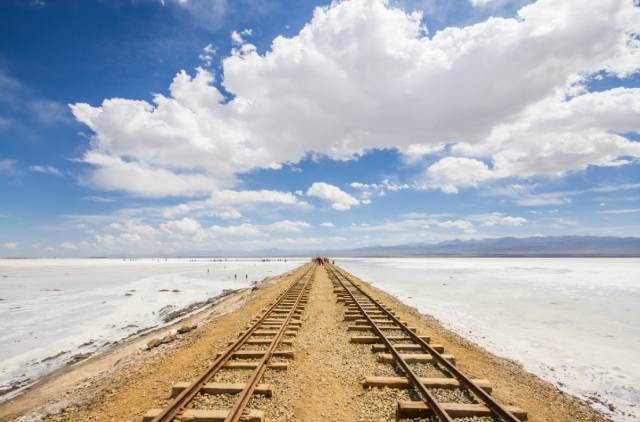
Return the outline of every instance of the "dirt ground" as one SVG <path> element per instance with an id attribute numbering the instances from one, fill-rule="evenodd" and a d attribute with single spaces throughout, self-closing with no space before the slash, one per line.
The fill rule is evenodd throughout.
<path id="1" fill-rule="evenodd" d="M 0 420 L 14 420 L 22 416 L 24 420 L 77 421 L 139 421 L 147 409 L 161 407 L 166 403 L 171 386 L 180 381 L 190 381 L 212 362 L 217 352 L 224 350 L 228 342 L 236 337 L 259 311 L 266 306 L 296 278 L 305 272 L 300 268 L 292 272 L 264 283 L 254 292 L 249 291 L 229 297 L 203 315 L 198 316 L 198 327 L 175 341 L 146 352 L 142 349 L 148 338 L 101 356 L 97 356 L 51 376 L 21 396 L 0 406 Z M 317 267 L 308 303 L 302 317 L 302 327 L 291 348 L 296 353 L 287 371 L 279 374 L 267 372 L 268 382 L 273 383 L 274 393 L 271 399 L 252 399 L 252 406 L 265 411 L 266 419 L 272 421 L 385 421 L 393 419 L 396 398 L 408 394 L 400 390 L 378 389 L 365 390 L 361 383 L 366 375 L 394 375 L 391 365 L 378 363 L 369 346 L 348 343 L 352 333 L 346 331 L 347 323 L 342 320 L 343 306 L 337 303 L 331 283 L 323 267 Z M 529 421 L 605 421 L 603 417 L 582 401 L 563 393 L 553 386 L 526 372 L 514 362 L 494 356 L 461 337 L 445 329 L 434 319 L 424 315 L 365 283 L 368 291 L 395 309 L 399 317 L 418 329 L 418 333 L 431 335 L 434 343 L 444 344 L 446 353 L 455 354 L 458 367 L 472 377 L 489 379 L 493 385 L 493 395 L 502 403 L 520 407 L 529 411 Z"/>

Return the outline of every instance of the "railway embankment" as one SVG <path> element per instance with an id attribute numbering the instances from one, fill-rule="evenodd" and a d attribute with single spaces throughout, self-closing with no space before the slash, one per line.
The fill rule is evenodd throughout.
<path id="1" fill-rule="evenodd" d="M 244 415 L 269 421 L 393 421 L 400 417 L 425 419 L 434 413 L 434 407 L 413 384 L 408 372 L 413 372 L 441 407 L 457 421 L 488 421 L 490 404 L 478 400 L 478 393 L 469 392 L 447 366 L 432 360 L 435 353 L 450 362 L 479 388 L 490 394 L 490 398 L 519 419 L 527 415 L 528 421 L 605 421 L 603 417 L 582 401 L 566 394 L 523 369 L 514 362 L 493 355 L 443 327 L 439 323 L 352 275 L 330 266 L 308 265 L 264 283 L 254 290 L 232 295 L 199 317 L 196 324 L 187 320 L 180 324 L 190 328 L 173 341 L 147 349 L 148 339 L 110 356 L 97 356 L 38 386 L 12 402 L 0 405 L 0 419 L 9 420 L 20 415 L 54 421 L 107 420 L 130 421 L 153 420 L 216 364 L 215 378 L 205 379 L 196 393 L 179 412 L 189 409 L 191 416 L 227 418 L 245 393 Z M 395 317 L 432 348 L 431 356 L 412 335 L 392 326 Z M 391 345 L 383 341 L 373 323 L 391 338 Z M 373 302 L 379 303 L 392 312 L 394 318 L 384 314 Z M 396 352 L 409 363 L 409 371 L 397 359 Z M 262 363 L 266 367 L 256 380 L 254 375 Z M 247 394 L 247 386 L 253 379 L 255 383 Z M 97 371 L 91 367 L 99 364 L 103 370 Z"/>

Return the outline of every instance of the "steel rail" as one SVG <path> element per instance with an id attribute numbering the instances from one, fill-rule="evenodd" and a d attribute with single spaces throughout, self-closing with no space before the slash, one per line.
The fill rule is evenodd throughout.
<path id="1" fill-rule="evenodd" d="M 245 386 L 234 406 L 229 412 L 225 418 L 225 422 L 238 422 L 240 419 L 254 391 L 265 372 L 269 361 L 284 336 L 288 326 L 309 286 L 311 281 L 315 277 L 312 275 L 306 281 L 304 285 L 298 294 L 295 302 L 269 347 L 259 362 L 257 367 L 251 377 L 249 381 Z"/>
<path id="2" fill-rule="evenodd" d="M 418 391 L 424 400 L 430 407 L 439 420 L 447 422 L 453 422 L 453 420 L 442 407 L 437 400 L 420 380 L 417 374 L 411 368 L 391 342 L 377 325 L 352 292 L 333 269 L 329 267 L 338 281 L 340 282 L 344 289 L 349 295 L 378 336 L 389 350 L 394 357 L 396 362 L 401 366 L 405 374 L 411 383 Z M 358 286 L 352 283 L 354 287 Z M 343 275 L 342 277 L 346 279 Z M 377 304 L 374 300 L 373 302 Z"/>
<path id="3" fill-rule="evenodd" d="M 278 296 L 276 300 L 264 314 L 244 333 L 239 337 L 231 347 L 214 361 L 211 366 L 188 387 L 179 394 L 157 415 L 152 420 L 152 422 L 170 422 L 185 410 L 187 406 L 202 389 L 205 384 L 228 362 L 236 351 L 243 346 L 253 333 L 272 312 L 275 308 L 279 306 L 289 292 L 305 277 L 316 267 L 312 264 L 305 274 L 293 282 L 283 293 Z"/>
<path id="4" fill-rule="evenodd" d="M 366 292 L 359 286 L 350 280 L 348 276 L 340 269 L 331 264 L 331 269 L 339 274 L 356 288 L 360 293 L 366 297 L 379 308 L 416 342 L 424 349 L 442 366 L 452 375 L 465 387 L 477 396 L 493 413 L 504 421 L 513 422 L 520 422 L 520 420 L 496 401 L 495 399 L 463 373 L 453 364 L 447 360 L 438 352 L 418 335 L 411 330 L 394 315 L 381 305 L 371 295 Z M 394 355 L 398 354 L 396 349 L 387 345 Z M 386 344 L 390 342 L 378 333 Z M 353 297 L 350 291 L 345 287 L 349 294 Z M 418 384 L 422 384 L 417 377 Z M 362 307 L 358 304 L 363 313 Z M 342 281 L 338 278 L 343 285 Z M 374 325 L 377 330 L 377 326 Z"/>

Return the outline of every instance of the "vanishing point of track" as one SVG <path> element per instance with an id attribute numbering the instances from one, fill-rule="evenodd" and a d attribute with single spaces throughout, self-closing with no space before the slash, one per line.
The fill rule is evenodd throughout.
<path id="1" fill-rule="evenodd" d="M 350 337 L 352 343 L 371 344 L 373 352 L 380 352 L 378 360 L 393 365 L 398 377 L 366 377 L 363 387 L 408 388 L 413 394 L 411 401 L 398 401 L 396 416 L 400 419 L 426 419 L 451 422 L 457 417 L 488 417 L 495 421 L 516 422 L 527 418 L 526 412 L 516 407 L 500 405 L 491 395 L 490 381 L 470 379 L 456 367 L 454 357 L 445 353 L 442 346 L 431 344 L 429 336 L 419 335 L 396 316 L 393 311 L 372 296 L 348 274 L 325 259 L 318 259 L 308 265 L 302 276 L 293 281 L 270 306 L 253 319 L 251 324 L 226 351 L 220 354 L 203 374 L 191 383 L 182 383 L 174 386 L 171 401 L 164 409 L 151 409 L 142 419 L 147 422 L 193 421 L 198 422 L 233 422 L 242 421 L 265 422 L 263 411 L 248 409 L 253 394 L 271 395 L 271 385 L 260 383 L 267 370 L 287 370 L 287 363 L 275 362 L 271 358 L 293 358 L 293 352 L 280 347 L 293 345 L 291 339 L 301 327 L 300 317 L 308 301 L 313 299 L 309 294 L 318 265 L 322 265 L 327 272 L 338 301 L 345 304 L 344 320 L 354 323 L 347 330 L 367 334 Z M 233 394 L 233 402 L 230 409 L 197 409 L 197 397 L 203 393 L 211 395 Z M 243 383 L 211 382 L 222 371 L 252 370 L 250 375 Z M 437 391 L 460 389 L 472 400 L 466 403 L 439 401 Z M 420 377 L 417 365 L 432 364 L 443 376 L 435 378 Z"/>

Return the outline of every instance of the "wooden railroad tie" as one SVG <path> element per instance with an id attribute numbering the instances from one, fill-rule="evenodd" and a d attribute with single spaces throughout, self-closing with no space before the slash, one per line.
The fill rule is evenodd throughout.
<path id="1" fill-rule="evenodd" d="M 381 388 L 386 387 L 390 388 L 405 389 L 413 388 L 407 377 L 391 377 L 369 376 L 364 379 L 363 387 L 368 388 L 378 387 Z M 429 388 L 435 388 L 450 389 L 461 388 L 461 384 L 456 378 L 431 378 L 421 377 L 420 382 Z M 488 393 L 492 393 L 492 387 L 489 381 L 485 379 L 473 379 L 472 381 Z"/>
<path id="2" fill-rule="evenodd" d="M 429 354 L 400 354 L 400 357 L 408 363 L 432 363 L 435 359 Z M 381 354 L 378 358 L 379 362 L 386 363 L 394 363 L 396 358 L 391 354 Z M 455 357 L 450 354 L 441 354 L 442 357 L 453 364 L 455 364 Z"/>
<path id="3" fill-rule="evenodd" d="M 458 417 L 491 416 L 492 412 L 488 407 L 482 404 L 445 403 L 439 403 L 450 417 Z M 432 410 L 425 402 L 411 401 L 398 401 L 397 414 L 399 418 L 413 418 L 428 417 L 432 415 Z M 503 407 L 519 419 L 523 421 L 527 421 L 527 412 L 520 408 L 513 406 L 505 406 Z"/>
<path id="4" fill-rule="evenodd" d="M 268 331 L 273 330 L 279 330 L 282 326 L 282 324 L 261 324 L 256 331 L 259 330 L 264 331 L 264 330 Z M 287 326 L 285 331 L 295 331 L 297 332 L 302 327 L 298 326 Z"/>
<path id="5" fill-rule="evenodd" d="M 256 369 L 258 366 L 258 362 L 246 361 L 231 361 L 224 364 L 223 369 Z M 288 363 L 271 363 L 267 365 L 267 369 L 276 370 L 288 370 Z"/>
<path id="6" fill-rule="evenodd" d="M 378 336 L 353 336 L 350 340 L 351 343 L 366 344 L 375 344 L 382 342 Z M 411 337 L 407 336 L 388 336 L 387 339 L 391 341 L 412 341 Z M 427 343 L 431 343 L 431 336 L 421 335 L 420 338 Z"/>
<path id="7" fill-rule="evenodd" d="M 347 327 L 347 331 L 372 331 L 374 327 L 367 325 L 356 325 L 354 326 L 349 326 Z M 399 326 L 395 325 L 384 325 L 378 324 L 378 328 L 385 330 L 399 330 L 403 329 Z M 410 330 L 415 333 L 418 329 L 414 327 L 409 327 Z"/>
<path id="8" fill-rule="evenodd" d="M 272 311 L 273 316 L 274 315 L 288 315 L 290 312 L 290 310 L 281 310 L 283 311 L 277 310 Z M 293 310 L 294 314 L 301 314 L 302 312 L 302 310 Z"/>
<path id="9" fill-rule="evenodd" d="M 344 320 L 345 321 L 354 321 L 359 319 L 362 318 L 362 314 L 358 314 L 346 315 L 345 313 Z"/>
<path id="10" fill-rule="evenodd" d="M 350 316 L 354 316 L 358 317 L 355 319 L 361 319 L 363 315 L 360 311 L 346 311 L 344 315 L 345 317 Z M 382 317 L 386 317 L 388 315 L 386 312 L 380 311 L 369 311 L 366 313 L 370 316 Z M 395 313 L 391 312 L 389 312 L 393 315 Z"/>
<path id="11" fill-rule="evenodd" d="M 347 314 L 344 315 L 344 321 L 355 321 L 362 320 L 363 318 L 363 314 L 358 312 L 357 313 L 353 313 Z M 370 316 L 375 320 L 379 320 L 386 317 L 388 322 L 393 320 L 387 318 L 387 317 L 386 314 L 378 313 L 374 313 L 376 314 L 369 313 Z"/>
<path id="12" fill-rule="evenodd" d="M 247 339 L 246 343 L 244 344 L 251 345 L 270 345 L 272 341 L 273 340 L 267 339 Z M 293 340 L 284 340 L 284 339 L 280 341 L 280 344 L 290 346 L 293 344 Z M 232 341 L 231 341 L 227 344 L 230 346 L 234 344 L 236 342 Z"/>
<path id="13" fill-rule="evenodd" d="M 422 351 L 423 347 L 418 344 L 403 344 L 400 343 L 392 345 L 399 351 Z M 383 344 L 373 344 L 372 349 L 373 352 L 381 352 L 388 351 L 388 348 Z M 431 344 L 430 346 L 439 353 L 444 353 L 444 346 L 439 344 Z"/>
<path id="14" fill-rule="evenodd" d="M 238 351 L 233 353 L 232 357 L 240 359 L 256 358 L 260 358 L 265 355 L 265 351 Z M 274 357 L 279 357 L 293 359 L 294 355 L 294 351 L 274 351 L 273 354 Z M 216 355 L 216 359 L 223 354 L 219 353 Z"/>
<path id="15" fill-rule="evenodd" d="M 263 322 L 278 322 L 282 323 L 286 320 L 286 316 L 274 316 L 264 320 Z M 300 317 L 294 315 L 290 320 L 291 323 L 299 323 L 300 321 Z M 250 325 L 252 325 L 258 322 L 259 318 L 256 318 L 250 321 Z"/>
<path id="16" fill-rule="evenodd" d="M 284 321 L 285 320 L 273 319 L 269 319 L 262 322 L 262 325 L 276 325 L 281 326 Z M 289 326 L 296 326 L 298 327 L 302 325 L 301 321 L 297 320 L 293 320 L 288 323 Z"/>
<path id="17" fill-rule="evenodd" d="M 254 331 L 251 335 L 258 336 L 274 336 L 279 332 L 276 330 L 261 330 L 259 331 Z M 294 336 L 298 333 L 294 330 L 287 330 L 285 333 L 286 336 Z"/>
<path id="18" fill-rule="evenodd" d="M 180 421 L 199 422 L 224 422 L 229 412 L 228 410 L 212 410 L 190 409 L 186 409 L 180 416 Z M 264 412 L 256 410 L 251 410 L 247 409 L 243 415 L 242 422 L 265 422 Z M 150 409 L 143 417 L 143 422 L 150 422 L 158 415 L 162 412 L 162 409 Z"/>
<path id="19" fill-rule="evenodd" d="M 212 395 L 217 394 L 236 394 L 241 392 L 245 387 L 247 383 L 206 383 L 200 391 L 203 393 Z M 253 393 L 263 395 L 270 397 L 272 396 L 272 384 L 258 384 Z M 174 385 L 172 389 L 171 397 L 174 398 L 184 390 L 189 387 L 190 383 L 186 382 L 181 382 Z"/>
<path id="20" fill-rule="evenodd" d="M 394 327 L 398 327 L 397 326 L 392 320 L 388 319 L 372 319 L 373 322 L 380 326 L 389 325 L 393 325 Z M 352 322 L 356 325 L 361 326 L 370 325 L 369 321 L 365 319 L 359 319 Z M 407 323 L 405 322 L 401 322 L 405 325 L 407 325 Z"/>

